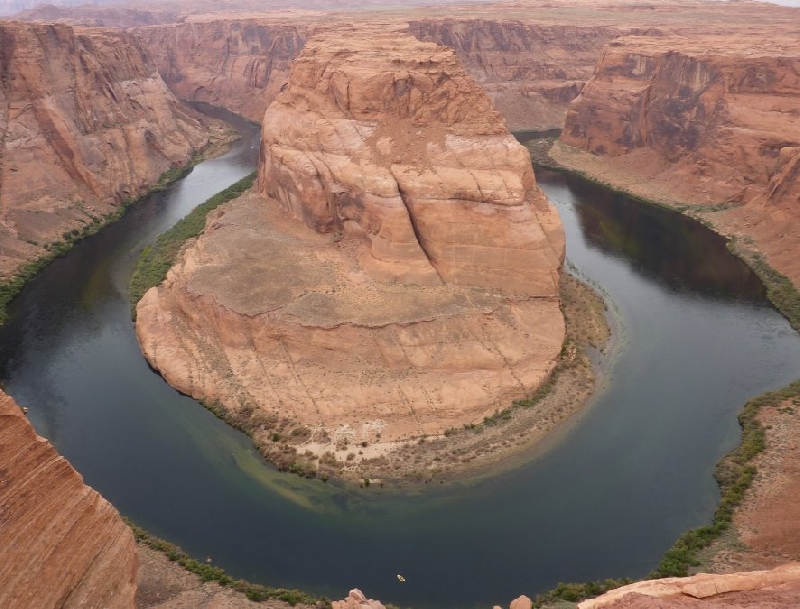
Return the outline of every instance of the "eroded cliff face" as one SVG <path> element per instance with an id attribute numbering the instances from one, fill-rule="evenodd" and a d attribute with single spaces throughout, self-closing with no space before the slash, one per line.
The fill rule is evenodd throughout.
<path id="1" fill-rule="evenodd" d="M 795 280 L 800 280 L 800 266 L 792 252 L 796 250 L 800 207 L 797 183 L 800 166 L 800 47 L 795 36 L 777 30 L 769 39 L 741 34 L 734 37 L 702 36 L 691 39 L 668 37 L 626 37 L 608 44 L 598 64 L 596 74 L 569 108 L 561 142 L 588 151 L 603 161 L 595 166 L 589 161 L 581 168 L 649 198 L 730 209 L 707 218 L 724 233 L 748 235 L 769 258 L 772 264 Z M 567 156 L 556 151 L 556 157 L 570 164 Z"/>
<path id="2" fill-rule="evenodd" d="M 197 118 L 179 105 L 162 80 L 152 62 L 134 37 L 121 31 L 78 29 L 62 25 L 37 25 L 18 22 L 0 23 L 0 229 L 0 274 L 8 276 L 21 263 L 45 253 L 45 244 L 64 239 L 64 234 L 100 219 L 127 198 L 134 198 L 148 190 L 169 167 L 187 162 L 194 151 L 207 143 L 209 135 Z"/>
<path id="3" fill-rule="evenodd" d="M 179 24 L 137 29 L 136 33 L 153 55 L 161 75 L 169 87 L 179 98 L 206 102 L 226 108 L 255 122 L 261 123 L 266 108 L 287 81 L 290 63 L 299 53 L 306 41 L 310 26 L 289 20 L 261 19 L 198 19 Z"/>
<path id="4" fill-rule="evenodd" d="M 562 128 L 567 106 L 591 76 L 599 52 L 608 41 L 630 30 L 609 26 L 598 27 L 574 25 L 534 24 L 502 19 L 416 19 L 406 23 L 395 18 L 394 27 L 406 27 L 410 33 L 421 40 L 444 45 L 455 49 L 465 68 L 488 93 L 497 110 L 504 115 L 511 130 L 547 130 Z M 225 19 L 189 18 L 186 23 L 136 29 L 137 33 L 154 53 L 161 75 L 178 97 L 221 105 L 260 123 L 264 111 L 287 81 L 289 65 L 311 35 L 325 29 L 349 27 L 347 16 L 333 15 L 326 19 L 316 15 L 306 21 L 279 16 L 243 19 Z M 353 16 L 362 21 L 367 18 L 363 15 Z"/>
<path id="5" fill-rule="evenodd" d="M 228 414 L 248 428 L 266 456 L 276 461 L 287 449 L 334 460 L 374 458 L 401 442 L 477 421 L 537 388 L 552 369 L 565 335 L 557 291 L 565 239 L 556 213 L 536 187 L 528 156 L 510 135 L 488 99 L 460 67 L 452 51 L 399 34 L 356 31 L 341 35 L 320 35 L 309 42 L 293 67 L 289 85 L 265 114 L 259 188 L 275 198 L 254 193 L 241 198 L 209 218 L 204 235 L 184 255 L 161 286 L 150 290 L 137 306 L 137 335 L 150 362 L 177 388 L 207 401 L 221 403 Z"/>
<path id="6" fill-rule="evenodd" d="M 621 35 L 625 30 L 612 26 L 588 26 L 527 23 L 515 20 L 461 19 L 422 19 L 409 21 L 409 31 L 421 40 L 433 42 L 453 48 L 466 69 L 488 93 L 498 111 L 504 115 L 511 130 L 541 130 L 562 129 L 568 104 L 575 98 L 592 75 L 596 61 L 603 47 L 611 40 Z M 565 14 L 565 22 L 572 20 Z"/>
<path id="7" fill-rule="evenodd" d="M 7 395 L 0 391 L 0 520 L 2 533 L 0 537 L 0 606 L 11 609 L 79 607 L 130 608 L 134 606 L 137 566 L 136 545 L 131 531 L 123 522 L 117 510 L 92 489 L 84 484 L 81 477 L 47 441 L 37 435 L 17 404 Z"/>

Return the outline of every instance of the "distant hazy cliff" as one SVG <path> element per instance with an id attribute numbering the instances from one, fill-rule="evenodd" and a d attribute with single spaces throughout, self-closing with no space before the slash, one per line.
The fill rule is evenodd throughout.
<path id="1" fill-rule="evenodd" d="M 469 73 L 487 92 L 512 129 L 544 130 L 562 127 L 567 104 L 574 98 L 591 75 L 598 53 L 609 40 L 624 32 L 618 28 L 527 24 L 519 21 L 471 19 L 419 19 L 408 22 L 408 31 L 420 40 L 452 47 Z M 299 19 L 251 18 L 244 19 L 192 20 L 186 23 L 139 28 L 135 31 L 153 52 L 164 80 L 179 97 L 222 105 L 255 121 L 260 121 L 264 111 L 287 81 L 289 64 L 314 32 L 335 27 L 337 23 L 308 25 Z"/>

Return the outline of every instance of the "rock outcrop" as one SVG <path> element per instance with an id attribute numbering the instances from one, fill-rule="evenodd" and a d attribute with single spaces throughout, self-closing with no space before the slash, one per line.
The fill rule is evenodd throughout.
<path id="1" fill-rule="evenodd" d="M 719 607 L 763 609 L 797 606 L 800 601 L 800 563 L 790 563 L 768 571 L 759 571 L 725 574 L 709 574 L 703 573 L 683 578 L 670 578 L 638 582 L 610 591 L 599 597 L 579 603 L 577 609 L 590 609 L 653 608 L 666 609 L 686 607 Z"/>
<path id="2" fill-rule="evenodd" d="M 340 459 L 378 456 L 394 443 L 479 421 L 538 387 L 551 371 L 565 335 L 558 297 L 558 275 L 564 253 L 564 236 L 556 212 L 537 188 L 526 151 L 512 138 L 486 96 L 462 70 L 452 51 L 402 35 L 360 31 L 341 35 L 321 35 L 309 42 L 293 67 L 289 85 L 265 114 L 259 187 L 277 199 L 251 193 L 209 218 L 204 235 L 189 249 L 161 287 L 149 290 L 137 307 L 137 333 L 147 358 L 175 387 L 209 402 L 222 403 L 227 414 L 245 426 L 270 459 L 287 446 Z"/>
<path id="3" fill-rule="evenodd" d="M 113 211 L 123 200 L 137 197 L 157 182 L 160 175 L 171 167 L 188 162 L 194 151 L 209 142 L 207 131 L 196 116 L 179 106 L 135 37 L 122 31 L 78 29 L 63 25 L 37 25 L 18 22 L 0 23 L 0 215 L 0 275 L 10 275 L 20 264 L 45 253 L 47 244 L 61 240 Z"/>
<path id="4" fill-rule="evenodd" d="M 748 234 L 767 255 L 773 265 L 796 280 L 800 279 L 800 265 L 793 253 L 798 245 L 800 206 L 797 177 L 800 172 L 800 110 L 796 102 L 800 93 L 800 48 L 796 33 L 777 30 L 767 39 L 761 35 L 680 37 L 626 37 L 608 44 L 594 76 L 570 107 L 561 141 L 603 158 L 610 172 L 605 179 L 651 198 L 700 205 L 733 208 L 708 219 L 724 232 Z"/>
<path id="5" fill-rule="evenodd" d="M 123 522 L 118 512 L 94 490 L 84 484 L 80 476 L 48 442 L 37 435 L 17 404 L 6 394 L 0 392 L 0 532 L 0 606 L 10 609 L 77 607 L 129 608 L 134 606 L 137 568 L 136 545 L 131 531 Z"/>
<path id="6" fill-rule="evenodd" d="M 386 609 L 384 605 L 379 601 L 367 598 L 360 589 L 354 589 L 349 592 L 348 598 L 338 601 L 332 601 L 332 609 Z"/>
<path id="7" fill-rule="evenodd" d="M 527 151 L 512 138 L 487 96 L 459 66 L 454 52 L 398 34 L 369 37 L 370 49 L 347 34 L 319 35 L 294 63 L 290 83 L 265 113 L 258 189 L 279 200 L 286 211 L 320 233 L 339 231 L 366 239 L 371 256 L 365 262 L 378 278 L 429 285 L 452 284 L 484 287 L 553 298 L 558 293 L 558 272 L 565 242 L 557 215 L 537 187 Z"/>

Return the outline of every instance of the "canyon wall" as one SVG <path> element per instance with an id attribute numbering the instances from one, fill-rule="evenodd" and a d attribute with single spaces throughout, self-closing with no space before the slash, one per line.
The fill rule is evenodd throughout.
<path id="1" fill-rule="evenodd" d="M 747 235 L 768 256 L 772 264 L 795 280 L 800 279 L 800 265 L 793 254 L 798 243 L 800 148 L 800 46 L 792 33 L 776 31 L 768 38 L 747 35 L 650 38 L 635 36 L 615 40 L 606 47 L 593 77 L 569 109 L 560 142 L 591 153 L 599 162 L 570 156 L 569 150 L 555 148 L 553 157 L 643 196 L 678 205 L 691 204 L 726 210 L 706 217 L 720 230 L 732 235 Z"/>
<path id="2" fill-rule="evenodd" d="M 38 436 L 17 404 L 7 395 L 0 391 L 0 533 L 0 606 L 9 609 L 90 607 L 95 608 L 129 608 L 134 606 L 137 568 L 136 545 L 131 531 L 123 522 L 117 510 L 92 489 L 84 484 L 80 476 L 46 440 Z"/>
<path id="3" fill-rule="evenodd" d="M 511 130 L 549 130 L 562 128 L 568 104 L 575 98 L 592 75 L 597 58 L 605 44 L 627 30 L 614 26 L 590 26 L 528 23 L 516 20 L 462 19 L 420 19 L 409 22 L 409 32 L 421 40 L 433 42 L 453 48 L 469 73 L 487 91 L 495 106 L 505 117 Z"/>
<path id="4" fill-rule="evenodd" d="M 488 93 L 497 110 L 503 113 L 511 130 L 546 130 L 562 128 L 567 105 L 579 92 L 592 73 L 597 56 L 605 44 L 625 31 L 613 26 L 589 27 L 577 25 L 533 24 L 512 20 L 464 19 L 418 19 L 407 22 L 395 18 L 394 23 L 383 27 L 404 28 L 421 40 L 448 46 L 455 50 L 466 69 Z M 347 19 L 339 16 L 326 20 L 316 17 L 304 20 L 281 17 L 229 19 L 190 18 L 182 24 L 139 28 L 135 30 L 155 56 L 162 77 L 179 98 L 203 101 L 223 106 L 254 121 L 260 121 L 266 108 L 287 81 L 289 64 L 314 32 L 349 27 Z"/>
<path id="5" fill-rule="evenodd" d="M 564 253 L 564 236 L 557 214 L 537 188 L 527 153 L 511 136 L 485 94 L 461 68 L 453 51 L 398 33 L 367 30 L 317 35 L 295 61 L 288 85 L 265 114 L 258 188 L 266 194 L 248 194 L 209 217 L 204 235 L 187 250 L 162 285 L 147 292 L 137 307 L 137 334 L 147 358 L 176 388 L 219 405 L 251 433 L 265 455 L 274 461 L 286 450 L 340 462 L 375 457 L 401 443 L 478 421 L 535 390 L 553 369 L 565 335 L 558 294 L 559 273 Z"/>
<path id="6" fill-rule="evenodd" d="M 9 276 L 20 264 L 42 255 L 50 244 L 112 212 L 124 200 L 141 195 L 156 183 L 161 174 L 172 167 L 186 163 L 197 149 L 208 143 L 209 134 L 197 115 L 181 107 L 165 85 L 144 49 L 133 36 L 122 31 L 78 29 L 63 25 L 39 25 L 16 22 L 0 23 L 0 229 L 0 275 Z"/>
<path id="7" fill-rule="evenodd" d="M 261 123 L 266 108 L 287 80 L 290 64 L 305 44 L 310 27 L 299 20 L 278 20 L 266 19 L 194 19 L 185 23 L 135 29 L 136 33 L 153 55 L 162 78 L 179 98 L 205 102 L 224 107 L 255 122 Z"/>

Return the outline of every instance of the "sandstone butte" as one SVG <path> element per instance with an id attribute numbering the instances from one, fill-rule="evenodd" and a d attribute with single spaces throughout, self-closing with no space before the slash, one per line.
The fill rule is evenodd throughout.
<path id="1" fill-rule="evenodd" d="M 59 607 L 132 608 L 136 588 L 137 562 L 136 545 L 131 531 L 123 522 L 117 510 L 95 491 L 84 484 L 81 477 L 47 441 L 37 435 L 17 404 L 7 395 L 0 392 L 0 580 L 0 606 L 6 609 L 45 609 Z"/>
<path id="2" fill-rule="evenodd" d="M 453 51 L 402 34 L 364 30 L 320 35 L 309 41 L 293 66 L 289 83 L 264 115 L 258 194 L 246 195 L 209 219 L 204 235 L 188 249 L 160 287 L 151 289 L 137 306 L 137 334 L 147 359 L 177 388 L 206 402 L 221 403 L 232 418 L 246 425 L 268 459 L 288 437 L 299 452 L 332 453 L 342 461 L 357 443 L 366 456 L 376 456 L 395 442 L 438 433 L 479 420 L 536 389 L 551 371 L 565 336 L 557 289 L 565 239 L 558 215 L 536 186 L 527 151 L 511 136 L 486 95 L 462 69 Z M 273 442 L 280 423 L 282 442 Z"/>
<path id="3" fill-rule="evenodd" d="M 186 163 L 197 149 L 209 142 L 208 130 L 194 113 L 177 103 L 136 37 L 123 31 L 73 28 L 65 25 L 44 25 L 5 21 L 0 24 L 0 238 L 0 277 L 8 277 L 22 264 L 47 253 L 45 246 L 64 239 L 65 232 L 76 231 L 114 211 L 126 199 L 137 197 L 156 183 L 160 175 L 171 167 Z"/>
<path id="4" fill-rule="evenodd" d="M 563 147 L 554 148 L 554 158 L 643 196 L 675 205 L 695 205 L 717 229 L 730 235 L 753 239 L 757 248 L 766 254 L 770 264 L 796 282 L 800 281 L 800 262 L 796 255 L 800 240 L 800 42 L 796 31 L 775 31 L 768 37 L 761 32 L 752 35 L 681 37 L 626 37 L 610 43 L 599 60 L 596 72 L 570 107 L 560 142 L 593 154 L 582 157 Z"/>

